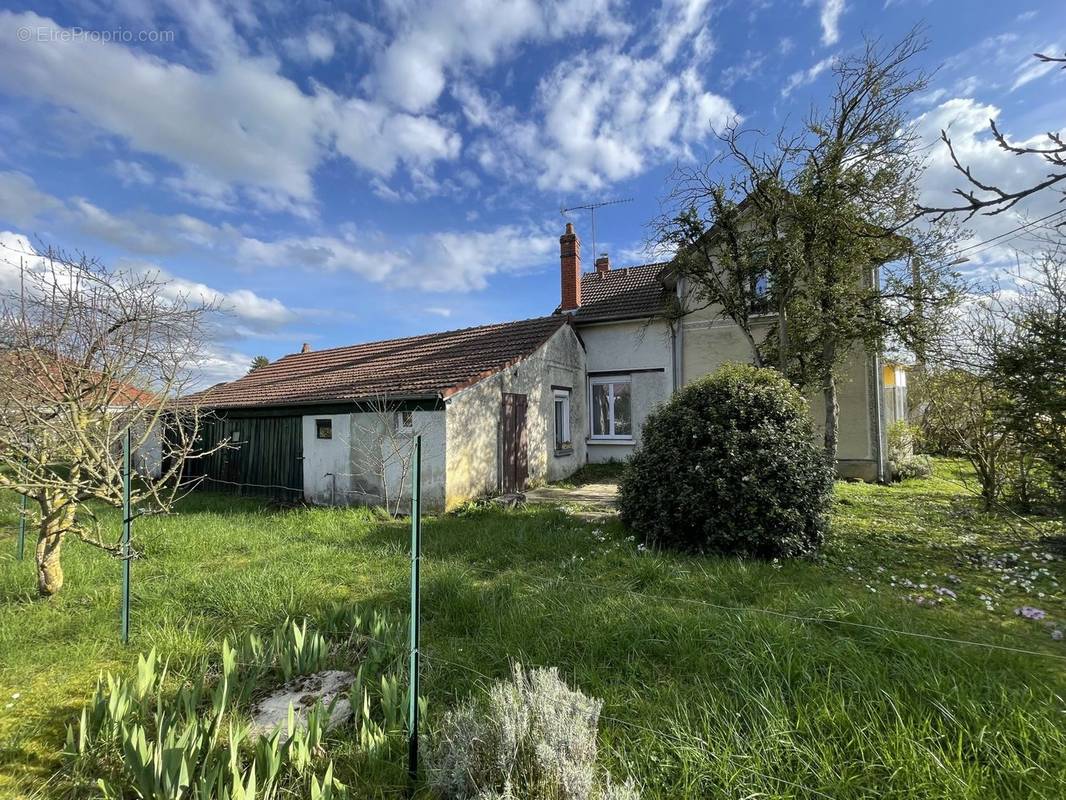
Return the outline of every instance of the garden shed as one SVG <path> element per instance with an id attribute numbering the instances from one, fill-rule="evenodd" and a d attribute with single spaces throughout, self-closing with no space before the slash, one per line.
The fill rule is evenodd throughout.
<path id="1" fill-rule="evenodd" d="M 358 503 L 387 504 L 391 510 L 402 511 L 410 505 L 410 448 L 415 434 L 423 436 L 422 501 L 427 508 L 451 508 L 477 496 L 525 489 L 528 485 L 563 478 L 585 463 L 584 420 L 585 351 L 567 316 L 553 316 L 316 351 L 307 348 L 233 380 L 187 398 L 204 410 L 201 440 L 204 453 L 225 442 L 222 448 L 186 463 L 186 477 L 201 479 L 205 488 L 334 505 Z"/>

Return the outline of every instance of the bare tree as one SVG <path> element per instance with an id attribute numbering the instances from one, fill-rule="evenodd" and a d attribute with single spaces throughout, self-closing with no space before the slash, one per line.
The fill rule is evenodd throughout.
<path id="1" fill-rule="evenodd" d="M 924 165 L 917 133 L 908 116 L 909 101 L 927 86 L 927 77 L 913 65 L 925 46 L 916 30 L 892 46 L 869 40 L 863 52 L 836 61 L 833 68 L 837 86 L 825 108 L 813 110 L 795 135 L 783 130 L 762 149 L 742 141 L 744 134 L 733 127 L 720 136 L 725 154 L 706 168 L 677 172 L 668 210 L 653 228 L 655 243 L 678 250 L 675 264 L 694 290 L 695 302 L 674 312 L 681 315 L 709 306 L 737 324 L 747 338 L 755 365 L 775 364 L 798 385 L 821 391 L 825 406 L 824 443 L 827 459 L 836 460 L 839 428 L 838 373 L 857 348 L 877 352 L 890 338 L 911 346 L 924 335 L 922 322 L 941 307 L 956 302 L 956 277 L 944 257 L 955 238 L 949 221 L 930 224 L 915 217 L 914 206 Z M 772 322 L 757 312 L 775 312 Z"/>
<path id="2" fill-rule="evenodd" d="M 131 501 L 147 512 L 169 509 L 179 492 L 182 463 L 192 452 L 199 426 L 198 409 L 175 401 L 204 351 L 206 321 L 218 306 L 174 291 L 157 273 L 115 271 L 83 256 L 72 258 L 50 248 L 20 252 L 8 248 L 0 255 L 10 288 L 0 290 L 0 485 L 30 498 L 38 530 L 35 552 L 38 592 L 43 596 L 55 595 L 63 585 L 61 550 L 69 535 L 119 556 L 120 546 L 101 529 L 93 507 L 122 505 L 122 441 L 129 430 L 135 450 L 155 453 L 131 487 Z"/>
<path id="3" fill-rule="evenodd" d="M 966 185 L 953 191 L 961 200 L 957 205 L 940 207 L 918 206 L 920 212 L 940 217 L 954 213 L 965 213 L 968 219 L 979 212 L 991 216 L 1001 214 L 1011 209 L 1023 199 L 1050 188 L 1062 186 L 1066 180 L 1066 143 L 1059 132 L 1050 131 L 1045 134 L 1045 143 L 1041 145 L 1023 145 L 1011 142 L 997 125 L 994 119 L 990 119 L 989 124 L 993 137 L 1000 148 L 1009 154 L 1025 157 L 1036 157 L 1044 162 L 1048 171 L 1042 179 L 1033 184 L 1015 189 L 1007 189 L 984 180 L 973 174 L 971 168 L 961 163 L 946 130 L 941 130 L 941 139 L 947 145 L 954 168 L 963 176 Z M 1035 52 L 1034 57 L 1045 63 L 1060 64 L 1066 70 L 1066 56 L 1057 57 Z M 1060 189 L 1065 201 L 1066 189 Z"/>
<path id="4" fill-rule="evenodd" d="M 401 403 L 383 395 L 365 403 L 365 410 L 352 415 L 352 452 L 354 464 L 370 476 L 386 511 L 393 516 L 400 514 L 404 493 L 411 481 L 414 455 L 413 444 L 415 436 L 428 434 L 435 430 L 437 423 L 413 410 L 405 409 Z"/>
<path id="5" fill-rule="evenodd" d="M 777 333 L 782 354 L 787 350 L 785 308 L 793 286 L 788 266 L 784 229 L 789 191 L 788 178 L 797 140 L 779 136 L 775 147 L 768 150 L 748 150 L 744 141 L 748 132 L 732 124 L 718 136 L 725 152 L 706 166 L 688 167 L 678 166 L 674 171 L 664 213 L 651 224 L 650 249 L 677 253 L 672 264 L 678 275 L 686 279 L 691 289 L 686 299 L 670 312 L 675 319 L 705 309 L 715 309 L 720 317 L 735 322 L 748 344 L 754 365 L 763 367 L 764 355 L 763 338 L 758 328 L 759 315 L 772 310 L 778 312 Z M 717 176 L 720 169 L 726 170 L 726 178 Z"/>

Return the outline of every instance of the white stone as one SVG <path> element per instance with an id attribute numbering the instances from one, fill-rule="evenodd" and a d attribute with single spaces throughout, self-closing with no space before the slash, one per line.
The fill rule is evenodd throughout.
<path id="1" fill-rule="evenodd" d="M 305 728 L 308 712 L 319 700 L 325 709 L 336 699 L 335 703 L 326 728 L 332 728 L 345 723 L 352 718 L 352 708 L 347 692 L 355 678 L 354 673 L 338 670 L 327 670 L 315 674 L 295 677 L 252 706 L 252 736 L 270 736 L 279 728 L 287 732 L 290 704 L 294 711 L 295 726 L 299 728 Z"/>

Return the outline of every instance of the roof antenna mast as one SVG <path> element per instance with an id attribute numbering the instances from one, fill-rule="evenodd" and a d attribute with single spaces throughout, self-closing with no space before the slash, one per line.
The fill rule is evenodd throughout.
<path id="1" fill-rule="evenodd" d="M 568 208 L 561 208 L 561 214 L 565 217 L 571 212 L 582 210 L 589 210 L 590 216 L 593 250 L 593 259 L 597 258 L 599 254 L 597 250 L 596 239 L 596 210 L 606 206 L 610 206 L 632 202 L 634 198 L 624 198 L 590 203 Z"/>

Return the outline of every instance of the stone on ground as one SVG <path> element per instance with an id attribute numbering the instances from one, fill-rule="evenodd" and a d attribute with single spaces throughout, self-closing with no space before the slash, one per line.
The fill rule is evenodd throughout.
<path id="1" fill-rule="evenodd" d="M 255 704 L 252 709 L 252 723 L 251 732 L 253 736 L 270 736 L 279 728 L 287 732 L 289 707 L 293 707 L 296 728 L 306 728 L 308 712 L 319 700 L 325 709 L 336 699 L 326 727 L 332 728 L 345 723 L 352 718 L 352 708 L 347 692 L 356 678 L 353 673 L 339 670 L 327 670 L 313 674 L 295 677 Z"/>

